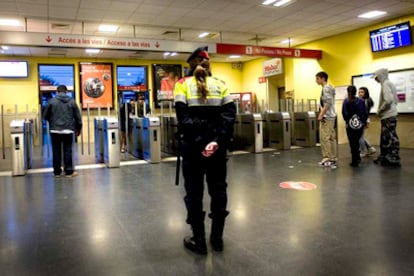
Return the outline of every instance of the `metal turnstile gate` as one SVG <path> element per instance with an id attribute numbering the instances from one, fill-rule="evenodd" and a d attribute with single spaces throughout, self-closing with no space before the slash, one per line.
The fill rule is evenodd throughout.
<path id="1" fill-rule="evenodd" d="M 119 123 L 117 118 L 111 117 L 103 119 L 104 146 L 104 160 L 107 167 L 111 168 L 116 167 L 120 167 L 120 150 L 119 131 L 118 126 L 119 128 Z"/>
<path id="2" fill-rule="evenodd" d="M 305 112 L 294 112 L 294 144 L 298 146 L 309 147 L 316 146 L 316 117 L 315 112 L 311 111 Z"/>
<path id="3" fill-rule="evenodd" d="M 143 138 L 143 159 L 151 163 L 157 163 L 161 162 L 161 151 L 160 122 L 160 118 L 156 117 L 143 117 L 143 133 L 142 131 Z"/>
<path id="4" fill-rule="evenodd" d="M 291 145 L 291 120 L 289 112 L 277 112 L 275 113 L 265 113 L 266 121 L 267 134 L 268 146 L 271 148 L 285 150 L 290 149 Z"/>

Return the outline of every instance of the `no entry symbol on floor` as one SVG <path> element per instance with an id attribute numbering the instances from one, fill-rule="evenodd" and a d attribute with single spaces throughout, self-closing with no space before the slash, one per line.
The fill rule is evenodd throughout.
<path id="1" fill-rule="evenodd" d="M 317 188 L 318 187 L 314 184 L 309 182 L 297 181 L 285 181 L 287 182 L 283 182 L 278 185 L 282 188 L 287 189 L 291 189 L 304 191 L 313 190 Z"/>

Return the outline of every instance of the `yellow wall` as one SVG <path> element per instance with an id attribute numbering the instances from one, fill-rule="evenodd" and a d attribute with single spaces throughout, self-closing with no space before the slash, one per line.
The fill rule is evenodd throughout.
<path id="1" fill-rule="evenodd" d="M 329 82 L 335 86 L 351 85 L 351 76 L 367 73 L 371 73 L 380 68 L 387 68 L 390 70 L 396 70 L 410 68 L 414 68 L 414 46 L 410 46 L 398 49 L 380 52 L 376 53 L 372 53 L 370 44 L 369 35 L 370 30 L 405 21 L 414 21 L 414 15 L 411 15 L 393 20 L 387 21 L 354 31 L 345 33 L 316 41 L 301 46 L 298 48 L 311 49 L 323 49 L 322 60 L 294 59 L 292 65 L 294 74 L 286 76 L 288 84 L 292 83 L 295 90 L 295 98 L 319 98 L 320 91 L 321 87 L 316 85 L 314 76 L 318 71 L 323 70 L 327 72 L 329 76 Z M 414 130 L 414 125 L 412 122 L 414 118 L 414 114 L 401 114 L 399 117 L 399 123 L 397 129 L 400 139 L 401 147 L 414 148 L 414 142 L 410 135 Z M 380 122 L 375 115 L 371 115 L 371 126 L 365 133 L 374 145 L 379 145 L 380 129 Z M 345 128 L 341 113 L 341 101 L 337 101 L 338 125 L 339 143 L 348 143 L 344 130 Z"/>
<path id="2" fill-rule="evenodd" d="M 315 83 L 315 79 L 314 75 L 320 70 L 326 71 L 329 75 L 329 82 L 335 86 L 350 85 L 352 75 L 356 75 L 373 72 L 377 69 L 384 67 L 390 70 L 395 70 L 409 68 L 413 68 L 414 52 L 414 46 L 410 46 L 398 49 L 376 53 L 372 53 L 370 44 L 369 33 L 370 30 L 405 21 L 414 21 L 414 15 L 384 22 L 354 31 L 308 43 L 300 46 L 300 48 L 309 49 L 323 49 L 322 60 L 309 60 L 295 59 L 293 63 L 295 75 L 294 80 L 295 91 L 300 95 L 310 95 L 310 97 L 319 97 L 320 89 Z M 293 76 L 287 76 L 288 79 Z"/>
<path id="3" fill-rule="evenodd" d="M 242 88 L 240 92 L 254 92 L 256 96 L 256 103 L 261 104 L 264 99 L 266 102 L 266 83 L 259 83 L 259 77 L 263 76 L 263 62 L 268 58 L 260 58 L 255 60 L 243 63 L 242 82 Z"/>

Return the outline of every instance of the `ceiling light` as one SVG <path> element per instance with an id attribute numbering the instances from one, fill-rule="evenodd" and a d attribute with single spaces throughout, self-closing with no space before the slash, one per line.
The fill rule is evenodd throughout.
<path id="1" fill-rule="evenodd" d="M 89 54 L 98 54 L 102 51 L 99 49 L 85 49 L 85 52 Z"/>
<path id="2" fill-rule="evenodd" d="M 282 0 L 278 1 L 272 5 L 277 7 L 286 6 L 291 4 L 296 1 L 293 0 Z"/>
<path id="3" fill-rule="evenodd" d="M 269 5 L 277 1 L 275 0 L 267 0 L 263 2 L 262 5 Z"/>
<path id="4" fill-rule="evenodd" d="M 20 24 L 19 20 L 13 19 L 0 19 L 0 25 L 5 26 L 20 26 Z"/>
<path id="5" fill-rule="evenodd" d="M 202 38 L 203 38 L 209 35 L 211 33 L 207 32 L 204 32 L 202 33 L 197 37 Z"/>
<path id="6" fill-rule="evenodd" d="M 100 25 L 99 27 L 99 31 L 104 32 L 116 32 L 118 30 L 119 26 L 115 25 Z"/>
<path id="7" fill-rule="evenodd" d="M 173 52 L 173 54 L 172 52 L 170 56 L 177 56 L 179 54 L 177 52 Z"/>
<path id="8" fill-rule="evenodd" d="M 166 52 L 162 55 L 165 56 L 169 56 L 170 54 L 170 52 Z"/>
<path id="9" fill-rule="evenodd" d="M 279 43 L 286 44 L 287 44 L 294 41 L 293 39 L 287 39 L 282 41 Z"/>
<path id="10" fill-rule="evenodd" d="M 373 10 L 375 11 L 372 11 L 358 15 L 359 18 L 364 18 L 368 19 L 381 16 L 387 13 L 383 11 L 379 11 Z"/>
<path id="11" fill-rule="evenodd" d="M 7 46 L 1 46 L 2 50 L 8 50 L 10 48 Z"/>
<path id="12" fill-rule="evenodd" d="M 230 55 L 229 58 L 232 59 L 236 59 L 242 57 L 239 55 Z"/>

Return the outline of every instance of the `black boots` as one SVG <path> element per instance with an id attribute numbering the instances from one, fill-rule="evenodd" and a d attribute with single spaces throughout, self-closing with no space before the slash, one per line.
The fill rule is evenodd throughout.
<path id="1" fill-rule="evenodd" d="M 226 210 L 225 213 L 217 214 L 209 214 L 209 216 L 212 220 L 211 232 L 210 237 L 210 243 L 214 251 L 220 252 L 223 251 L 223 233 L 225 222 L 225 220 L 226 216 L 230 213 Z"/>
<path id="2" fill-rule="evenodd" d="M 191 251 L 197 254 L 203 255 L 207 255 L 207 248 L 206 244 L 205 235 L 204 214 L 203 216 L 203 220 L 199 220 L 191 223 L 193 233 L 193 237 L 189 236 L 184 238 L 184 246 Z M 212 220 L 210 239 L 210 243 L 213 250 L 219 252 L 223 251 L 223 233 L 225 221 L 225 217 L 228 215 L 228 211 L 225 215 L 217 216 L 210 214 L 209 216 Z"/>
<path id="3" fill-rule="evenodd" d="M 214 250 L 219 252 L 223 251 L 223 233 L 225 218 L 213 218 L 212 223 L 210 239 L 210 243 L 213 249 Z"/>
<path id="4" fill-rule="evenodd" d="M 197 238 L 188 236 L 184 238 L 184 246 L 191 251 L 197 254 L 202 255 L 206 255 L 207 253 L 207 249 L 206 242 L 205 238 Z"/>
<path id="5" fill-rule="evenodd" d="M 207 249 L 205 237 L 205 232 L 204 219 L 205 213 L 204 213 L 199 217 L 197 217 L 197 219 L 192 221 L 191 224 L 193 235 L 192 237 L 189 236 L 184 238 L 184 246 L 188 249 L 197 254 L 204 255 L 208 254 L 207 253 Z"/>

